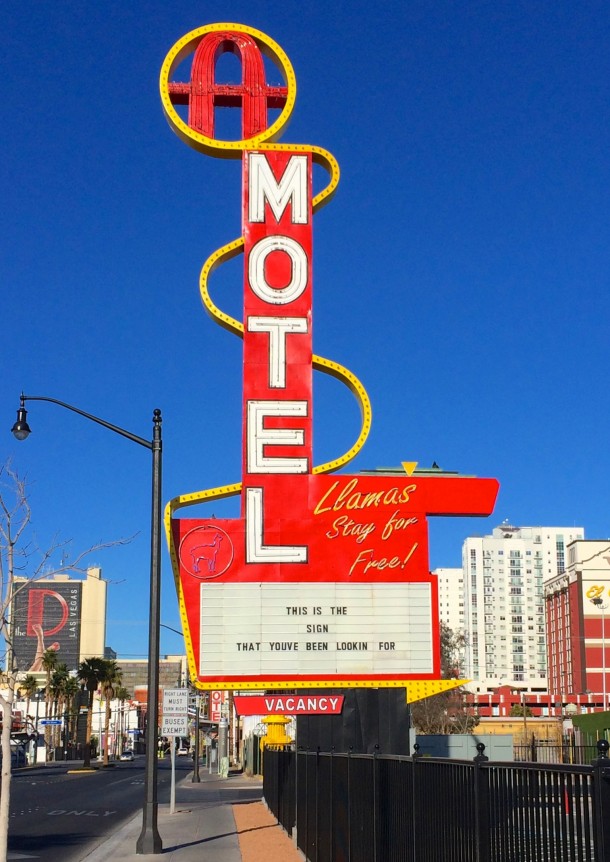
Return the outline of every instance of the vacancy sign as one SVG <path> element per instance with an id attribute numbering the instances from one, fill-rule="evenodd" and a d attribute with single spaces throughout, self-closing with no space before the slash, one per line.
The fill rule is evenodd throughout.
<path id="1" fill-rule="evenodd" d="M 171 126 L 183 140 L 204 153 L 242 159 L 242 236 L 215 252 L 201 270 L 200 291 L 205 307 L 217 322 L 243 338 L 243 406 L 241 483 L 178 496 L 168 506 L 166 524 L 192 678 L 198 687 L 212 690 L 352 686 L 403 686 L 409 680 L 437 680 L 441 677 L 437 585 L 429 570 L 428 516 L 491 514 L 499 487 L 497 481 L 442 473 L 418 475 L 415 463 L 405 463 L 403 472 L 350 475 L 336 473 L 362 449 L 371 424 L 370 402 L 362 384 L 342 365 L 313 354 L 313 213 L 335 192 L 339 171 L 332 155 L 319 147 L 275 143 L 295 101 L 294 71 L 282 49 L 262 33 L 242 25 L 217 24 L 189 33 L 171 49 L 160 74 L 163 106 Z M 356 442 L 349 451 L 324 465 L 313 464 L 313 370 L 326 372 L 351 389 L 361 406 L 362 426 Z M 208 277 L 215 268 L 238 253 L 244 254 L 243 320 L 239 322 L 220 310 L 209 294 Z M 182 507 L 239 494 L 242 508 L 238 518 L 175 517 Z M 239 105 L 242 111 L 242 141 L 220 141 L 215 138 L 215 108 Z M 215 81 L 216 59 L 227 51 L 242 59 L 243 84 L 229 86 Z M 263 54 L 278 64 L 286 86 L 268 85 Z M 328 184 L 315 194 L 313 190 L 313 163 L 329 172 Z M 173 69 L 182 71 L 189 52 L 194 53 L 190 81 L 171 81 Z M 173 105 L 188 105 L 188 122 Z M 272 123 L 269 108 L 280 113 Z"/>
<path id="2" fill-rule="evenodd" d="M 344 696 L 331 694 L 315 695 L 269 695 L 265 696 L 251 695 L 239 695 L 234 697 L 234 704 L 237 714 L 241 716 L 264 715 L 269 714 L 278 715 L 336 715 L 342 712 Z"/>

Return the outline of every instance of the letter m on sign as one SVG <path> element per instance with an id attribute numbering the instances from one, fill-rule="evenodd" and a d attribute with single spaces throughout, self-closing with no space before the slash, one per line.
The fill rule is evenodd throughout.
<path id="1" fill-rule="evenodd" d="M 277 181 L 264 154 L 251 152 L 248 156 L 249 160 L 249 172 L 248 221 L 256 223 L 265 222 L 265 201 L 268 202 L 276 222 L 280 221 L 289 200 L 292 207 L 291 220 L 292 224 L 308 224 L 309 210 L 307 194 L 308 188 L 308 161 L 306 156 L 292 156 L 279 181 Z"/>

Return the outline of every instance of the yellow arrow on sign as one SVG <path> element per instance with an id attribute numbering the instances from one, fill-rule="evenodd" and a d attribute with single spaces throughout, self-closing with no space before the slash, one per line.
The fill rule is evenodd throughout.
<path id="1" fill-rule="evenodd" d="M 403 468 L 407 474 L 407 475 L 411 476 L 415 470 L 417 466 L 418 462 L 410 462 L 406 461 L 401 463 Z"/>
<path id="2" fill-rule="evenodd" d="M 410 680 L 406 682 L 407 699 L 407 703 L 412 703 L 432 696 L 464 685 L 471 681 L 463 679 L 441 679 L 437 680 Z"/>

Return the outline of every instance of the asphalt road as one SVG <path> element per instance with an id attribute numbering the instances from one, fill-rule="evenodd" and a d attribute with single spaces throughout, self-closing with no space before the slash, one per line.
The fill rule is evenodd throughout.
<path id="1" fill-rule="evenodd" d="M 144 757 L 137 757 L 134 762 L 118 763 L 114 766 L 89 773 L 70 773 L 71 764 L 23 770 L 15 773 L 12 780 L 8 850 L 8 860 L 42 859 L 46 862 L 79 862 L 124 822 L 142 808 L 144 800 Z M 158 798 L 160 803 L 169 801 L 171 774 L 169 761 L 160 761 L 158 773 Z M 180 781 L 193 767 L 190 758 L 176 758 L 176 782 Z"/>

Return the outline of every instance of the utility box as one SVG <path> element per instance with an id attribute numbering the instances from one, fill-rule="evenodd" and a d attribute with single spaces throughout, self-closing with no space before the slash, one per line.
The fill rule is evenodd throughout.
<path id="1" fill-rule="evenodd" d="M 484 754 L 492 761 L 513 761 L 513 736 L 509 734 L 504 735 L 478 734 L 417 735 L 416 741 L 419 746 L 418 754 L 433 757 L 444 757 L 452 759 L 471 760 L 478 754 L 477 743 L 483 743 L 485 747 Z"/>

